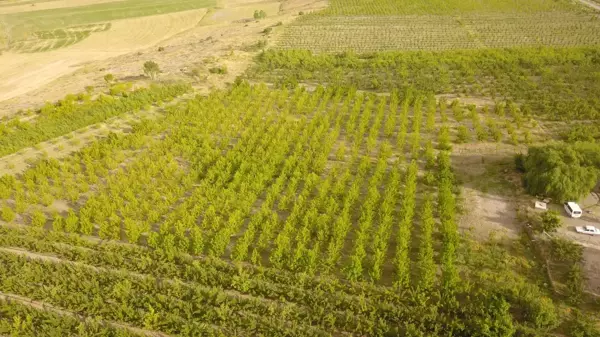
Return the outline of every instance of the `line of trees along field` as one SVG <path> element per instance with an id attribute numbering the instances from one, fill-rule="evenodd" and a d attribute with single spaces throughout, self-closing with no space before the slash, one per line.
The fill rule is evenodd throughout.
<path id="1" fill-rule="evenodd" d="M 599 119 L 600 103 L 597 98 L 600 94 L 600 82 L 597 77 L 600 49 L 596 47 L 578 47 L 574 48 L 543 48 L 487 49 L 471 51 L 417 52 L 385 52 L 362 54 L 348 52 L 337 54 L 315 54 L 305 50 L 268 50 L 258 56 L 256 65 L 249 72 L 247 76 L 275 83 L 281 86 L 291 87 L 303 82 L 327 83 L 339 86 L 355 86 L 361 89 L 386 92 L 413 87 L 420 91 L 438 94 L 454 93 L 466 96 L 481 96 L 496 99 L 519 101 L 522 111 L 532 112 L 547 119 L 564 121 L 581 120 L 595 120 Z"/>

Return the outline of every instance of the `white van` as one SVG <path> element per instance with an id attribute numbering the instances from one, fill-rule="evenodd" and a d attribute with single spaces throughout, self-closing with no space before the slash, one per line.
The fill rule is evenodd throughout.
<path id="1" fill-rule="evenodd" d="M 578 218 L 582 216 L 582 211 L 579 205 L 574 202 L 566 202 L 565 204 L 564 202 L 564 207 L 569 216 L 573 218 Z"/>

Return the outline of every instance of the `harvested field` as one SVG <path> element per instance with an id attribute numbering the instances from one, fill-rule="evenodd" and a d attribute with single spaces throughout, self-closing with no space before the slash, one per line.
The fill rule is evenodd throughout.
<path id="1" fill-rule="evenodd" d="M 5 14 L 18 13 L 52 9 L 63 8 L 69 8 L 94 4 L 113 2 L 124 1 L 122 0 L 59 0 L 43 1 L 28 3 L 30 2 L 25 0 L 23 1 L 15 2 L 13 1 L 9 3 L 0 5 L 0 15 Z M 28 2 L 25 4 L 20 4 L 23 2 Z"/>

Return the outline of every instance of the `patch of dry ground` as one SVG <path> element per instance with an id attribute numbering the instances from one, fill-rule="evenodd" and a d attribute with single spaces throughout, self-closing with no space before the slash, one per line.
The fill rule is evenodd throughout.
<path id="1" fill-rule="evenodd" d="M 323 9 L 327 7 L 328 3 L 326 0 L 317 1 L 305 0 L 287 0 L 282 3 L 281 7 L 281 11 L 303 11 L 305 12 L 310 11 L 314 11 Z"/>
<path id="2" fill-rule="evenodd" d="M 34 54 L 5 54 L 0 57 L 0 116 L 12 114 L 22 109 L 38 107 L 47 101 L 56 101 L 68 93 L 82 92 L 85 86 L 104 87 L 103 74 L 112 73 L 120 80 L 138 80 L 142 78 L 142 64 L 149 59 L 161 65 L 161 79 L 192 79 L 190 70 L 201 65 L 205 70 L 205 78 L 195 84 L 206 90 L 215 87 L 222 87 L 231 82 L 247 68 L 256 52 L 247 52 L 247 47 L 261 40 L 271 41 L 278 33 L 278 22 L 288 23 L 296 18 L 300 10 L 321 9 L 324 1 L 310 0 L 289 0 L 282 2 L 247 0 L 222 0 L 220 9 L 210 10 L 207 14 L 207 21 L 200 20 L 202 11 L 194 11 L 118 21 L 113 22 L 111 30 L 95 34 L 80 43 L 64 49 Z M 206 70 L 214 65 L 204 65 L 205 58 L 215 58 L 215 65 L 225 64 L 229 72 L 225 75 L 211 74 Z M 268 16 L 265 20 L 253 21 L 254 9 L 266 8 Z M 268 36 L 261 32 L 267 27 L 273 27 L 273 32 Z M 182 20 L 178 15 L 190 15 L 189 21 Z M 120 42 L 120 38 L 128 39 L 129 43 Z M 166 32 L 160 26 L 172 27 Z M 178 21 L 186 21 L 180 27 Z M 157 46 L 165 49 L 159 52 Z M 136 40 L 127 37 L 136 36 Z"/>
<path id="3" fill-rule="evenodd" d="M 594 293 L 600 296 L 600 236 L 593 236 L 577 233 L 574 227 L 581 227 L 589 225 L 599 227 L 600 229 L 600 220 L 597 211 L 598 201 L 597 196 L 593 195 L 580 203 L 585 213 L 581 218 L 572 218 L 567 215 L 562 205 L 552 204 L 548 207 L 562 214 L 563 226 L 559 228 L 556 234 L 566 239 L 576 242 L 584 247 L 583 258 L 584 258 L 583 265 L 586 277 L 587 277 L 586 290 Z"/>
<path id="4" fill-rule="evenodd" d="M 438 99 L 445 98 L 449 102 L 450 102 L 456 99 L 460 101 L 460 103 L 468 105 L 472 104 L 479 107 L 487 106 L 491 108 L 495 105 L 495 101 L 488 97 L 459 96 L 454 94 L 442 94 L 434 96 Z"/>
<path id="5" fill-rule="evenodd" d="M 520 229 L 517 221 L 516 210 L 510 198 L 500 196 L 482 192 L 469 187 L 463 187 L 464 199 L 464 213 L 459 222 L 459 228 L 470 231 L 477 240 L 486 240 L 492 235 L 499 235 L 511 238 L 517 238 Z"/>
<path id="6" fill-rule="evenodd" d="M 517 191 L 511 187 L 514 182 L 507 173 L 510 168 L 511 155 L 518 150 L 513 146 L 505 144 L 487 143 L 476 143 L 472 144 L 455 145 L 452 156 L 452 161 L 457 177 L 463 184 L 462 192 L 464 213 L 459 222 L 459 228 L 470 231 L 477 240 L 486 240 L 492 235 L 499 234 L 511 238 L 517 237 L 520 229 L 517 219 L 516 207 L 512 195 Z"/>
<path id="7" fill-rule="evenodd" d="M 600 249 L 586 247 L 583 252 L 584 264 L 584 272 L 587 278 L 586 289 L 591 292 L 600 295 Z"/>
<path id="8" fill-rule="evenodd" d="M 22 95 L 47 84 L 53 80 L 81 68 L 83 64 L 116 56 L 152 46 L 166 38 L 176 35 L 195 26 L 206 13 L 206 9 L 188 11 L 147 17 L 120 20 L 114 21 L 110 30 L 93 34 L 87 39 L 79 43 L 66 48 L 42 53 L 18 54 L 7 52 L 0 56 L 0 101 L 5 100 Z M 12 111 L 0 111 L 0 116 L 12 113 Z M 82 86 L 75 91 L 82 91 Z"/>
<path id="9" fill-rule="evenodd" d="M 22 4 L 18 2 L 15 3 L 14 6 L 0 7 L 0 14 L 5 14 L 35 11 L 53 9 L 62 8 L 77 7 L 101 3 L 106 3 L 111 2 L 122 1 L 124 0 L 58 0 L 54 1 L 49 1 L 41 2 L 33 4 Z"/>
<path id="10" fill-rule="evenodd" d="M 472 144 L 454 145 L 452 161 L 457 177 L 463 184 L 462 193 L 464 212 L 459 221 L 459 228 L 464 231 L 469 231 L 476 240 L 487 240 L 492 235 L 516 239 L 523 228 L 517 217 L 517 208 L 523 206 L 531 210 L 534 203 L 534 198 L 522 194 L 519 175 L 514 172 L 513 165 L 513 155 L 524 149 L 506 144 L 478 143 Z M 563 217 L 564 226 L 555 234 L 584 246 L 584 259 L 583 266 L 587 281 L 585 286 L 587 291 L 600 295 L 600 236 L 592 236 L 579 234 L 575 230 L 576 226 L 594 225 L 600 228 L 600 215 L 597 209 L 599 201 L 597 196 L 592 196 L 581 203 L 584 210 L 592 212 L 585 214 L 580 220 L 567 217 L 561 205 L 551 204 L 549 208 L 558 211 Z"/>

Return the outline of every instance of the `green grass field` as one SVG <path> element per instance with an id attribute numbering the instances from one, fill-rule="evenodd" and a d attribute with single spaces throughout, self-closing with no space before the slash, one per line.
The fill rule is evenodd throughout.
<path id="1" fill-rule="evenodd" d="M 11 46 L 8 47 L 17 51 L 32 52 L 54 49 L 76 43 L 95 31 L 94 29 L 79 29 L 83 27 L 88 27 L 95 24 L 106 24 L 113 20 L 123 19 L 169 13 L 211 7 L 217 3 L 213 0 L 168 0 L 164 1 L 148 0 L 127 0 L 76 7 L 52 9 L 0 15 L 1 28 L 10 36 Z M 56 36 L 49 39 L 39 37 L 51 34 Z"/>

